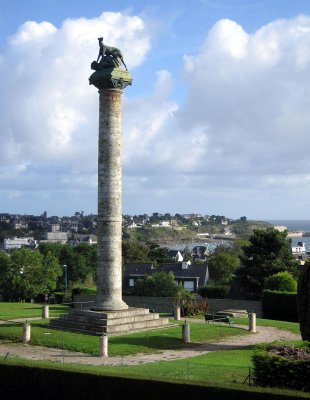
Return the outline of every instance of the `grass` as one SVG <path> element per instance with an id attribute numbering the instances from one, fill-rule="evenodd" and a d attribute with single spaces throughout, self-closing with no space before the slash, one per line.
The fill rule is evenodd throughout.
<path id="1" fill-rule="evenodd" d="M 120 336 L 113 336 L 109 337 L 109 356 L 120 356 L 133 355 L 139 353 L 144 353 L 148 354 L 167 349 L 183 349 L 189 346 L 182 341 L 181 325 L 164 329 L 147 331 Z M 62 331 L 51 329 L 47 326 L 41 326 L 45 323 L 48 324 L 48 320 L 31 321 L 31 340 L 30 344 L 58 348 L 64 348 L 71 351 L 78 351 L 94 355 L 98 355 L 99 347 L 99 338 L 94 336 Z M 249 334 L 245 330 L 237 328 L 231 328 L 227 326 L 216 326 L 204 324 L 191 324 L 191 347 L 202 343 L 215 342 L 229 336 L 243 335 Z M 22 324 L 4 324 L 0 326 L 0 339 L 20 341 L 22 332 Z"/>
<path id="2" fill-rule="evenodd" d="M 236 358 L 239 359 L 238 354 L 244 350 L 237 350 L 227 366 L 213 365 L 202 362 L 207 360 L 208 355 L 195 358 L 197 362 L 193 362 L 194 358 L 189 361 L 180 361 L 162 362 L 144 365 L 132 366 L 121 366 L 115 367 L 66 364 L 62 364 L 46 361 L 36 361 L 20 359 L 16 357 L 7 358 L 6 360 L 0 359 L 0 364 L 8 364 L 47 369 L 62 369 L 62 370 L 106 376 L 117 376 L 129 378 L 137 378 L 143 380 L 151 380 L 195 384 L 206 386 L 241 390 L 250 392 L 269 393 L 281 395 L 288 399 L 294 397 L 306 398 L 310 397 L 308 393 L 275 388 L 265 388 L 250 386 L 245 381 L 247 375 L 248 369 L 242 366 L 238 368 L 234 365 Z M 225 351 L 219 353 L 219 358 L 225 358 L 227 363 L 227 354 L 231 351 Z M 249 353 L 250 349 L 245 351 Z"/>
<path id="3" fill-rule="evenodd" d="M 281 330 L 286 330 L 299 335 L 300 331 L 299 323 L 293 322 L 275 320 L 271 320 L 267 319 L 257 318 L 256 322 L 258 327 L 259 326 L 268 326 L 277 328 Z M 249 325 L 248 318 L 234 318 L 235 323 L 237 324 L 244 325 Z"/>
<path id="4" fill-rule="evenodd" d="M 33 318 L 42 316 L 42 308 L 44 304 L 22 303 L 4 302 L 0 302 L 0 320 L 8 320 L 26 318 Z M 50 317 L 57 317 L 61 314 L 67 313 L 69 309 L 69 306 L 60 305 L 54 304 L 56 305 L 49 305 L 49 311 Z"/>
<path id="5" fill-rule="evenodd" d="M 299 335 L 300 331 L 299 323 L 295 322 L 282 321 L 276 320 L 272 320 L 260 318 L 257 318 L 256 321 L 257 326 L 268 326 L 277 328 L 281 330 L 286 330 Z M 244 325 L 248 326 L 249 325 L 249 321 L 247 317 L 243 317 L 245 318 L 233 318 L 234 323 L 238 325 Z M 192 318 L 204 320 L 204 316 L 202 314 L 201 316 L 197 316 L 189 317 L 189 321 L 191 317 Z M 216 323 L 211 323 L 214 324 Z"/>
<path id="6" fill-rule="evenodd" d="M 290 392 L 285 390 L 250 387 L 244 384 L 248 375 L 249 369 L 252 365 L 251 359 L 254 353 L 262 349 L 264 345 L 246 346 L 242 349 L 222 350 L 181 360 L 155 362 L 142 365 L 96 366 L 76 365 L 66 364 L 66 353 L 64 352 L 63 364 L 58 363 L 24 360 L 14 357 L 0 359 L 0 363 L 7 363 L 44 368 L 64 368 L 68 370 L 101 375 L 120 376 L 135 378 L 208 385 L 212 386 L 241 388 L 245 390 L 282 393 L 289 396 L 289 393 L 300 394 L 300 398 L 309 398 L 309 395 L 294 391 Z M 219 324 L 191 323 L 191 344 L 187 345 L 181 341 L 181 326 L 175 326 L 165 329 L 137 333 L 121 336 L 109 337 L 109 356 L 121 356 L 134 355 L 140 353 L 151 354 L 167 349 L 175 349 L 184 350 L 189 347 L 198 347 L 199 343 L 215 342 L 229 336 L 249 334 L 246 330 Z M 99 351 L 99 338 L 92 336 L 54 330 L 42 324 L 48 324 L 49 320 L 38 319 L 31 322 L 31 344 L 82 352 L 97 356 Z M 0 314 L 3 319 L 40 317 L 42 310 L 42 305 L 25 303 L 0 303 Z M 13 340 L 21 343 L 22 324 L 6 324 L 0 325 L 0 339 Z M 299 324 L 289 322 L 258 319 L 257 324 L 261 326 L 273 326 L 299 334 Z M 50 305 L 50 315 L 55 317 L 68 310 L 66 306 Z M 235 318 L 235 323 L 245 325 L 249 324 L 247 318 Z"/>

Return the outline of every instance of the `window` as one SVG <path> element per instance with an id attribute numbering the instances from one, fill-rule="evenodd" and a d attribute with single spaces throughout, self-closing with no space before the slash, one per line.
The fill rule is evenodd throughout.
<path id="1" fill-rule="evenodd" d="M 129 287 L 133 287 L 135 283 L 135 280 L 131 278 L 129 280 Z"/>
<path id="2" fill-rule="evenodd" d="M 184 281 L 184 289 L 190 291 L 192 291 L 193 293 L 194 289 L 194 281 Z"/>

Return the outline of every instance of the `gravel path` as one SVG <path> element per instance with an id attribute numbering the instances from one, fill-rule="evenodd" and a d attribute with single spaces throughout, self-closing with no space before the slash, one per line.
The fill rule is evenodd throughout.
<path id="1" fill-rule="evenodd" d="M 243 336 L 234 336 L 218 342 L 199 345 L 194 347 L 190 346 L 186 349 L 174 350 L 164 350 L 160 353 L 156 354 L 138 354 L 133 356 L 117 357 L 97 357 L 83 353 L 64 351 L 57 349 L 19 343 L 17 344 L 11 344 L 0 343 L 0 356 L 5 357 L 16 356 L 33 360 L 46 360 L 71 364 L 98 365 L 133 365 L 144 364 L 161 361 L 169 361 L 193 357 L 215 351 L 232 349 L 260 343 L 269 343 L 278 340 L 294 340 L 302 338 L 299 335 L 272 327 L 265 327 L 259 326 L 256 333 Z M 99 338 L 98 340 L 98 351 L 99 349 Z M 243 325 L 241 328 L 246 329 Z"/>

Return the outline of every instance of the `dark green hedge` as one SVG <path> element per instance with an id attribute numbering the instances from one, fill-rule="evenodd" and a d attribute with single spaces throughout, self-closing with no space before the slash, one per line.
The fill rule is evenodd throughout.
<path id="1" fill-rule="evenodd" d="M 201 297 L 204 298 L 222 299 L 227 298 L 227 297 L 229 290 L 229 286 L 217 285 L 209 285 L 207 286 L 201 287 L 198 292 Z"/>
<path id="2" fill-rule="evenodd" d="M 272 355 L 267 353 L 254 355 L 252 359 L 254 364 L 254 378 L 255 384 L 262 386 L 287 388 L 297 390 L 310 391 L 310 361 L 290 360 L 276 355 Z"/>
<path id="3" fill-rule="evenodd" d="M 278 291 L 264 290 L 262 294 L 262 304 L 263 318 L 277 320 L 296 322 L 298 322 L 297 303 L 297 293 Z"/>
<path id="4" fill-rule="evenodd" d="M 1 378 L 0 393 L 0 399 L 16 399 L 65 400 L 69 399 L 80 400 L 96 400 L 100 399 L 109 400 L 121 400 L 142 399 L 153 400 L 169 398 L 180 400 L 196 399 L 219 400 L 296 400 L 301 398 L 297 394 L 285 396 L 279 394 L 259 392 L 229 388 L 206 387 L 197 385 L 181 384 L 155 381 L 103 376 L 84 373 L 77 373 L 64 370 L 45 369 L 28 367 L 23 367 L 5 364 L 0 364 L 0 374 Z"/>

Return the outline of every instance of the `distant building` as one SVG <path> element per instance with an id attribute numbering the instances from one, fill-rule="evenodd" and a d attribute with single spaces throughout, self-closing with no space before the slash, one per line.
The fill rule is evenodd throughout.
<path id="1" fill-rule="evenodd" d="M 199 288 L 205 286 L 209 279 L 208 263 L 200 264 L 192 264 L 189 262 L 179 262 L 181 263 L 167 264 L 163 264 L 162 268 L 158 269 L 154 269 L 152 263 L 130 264 L 126 264 L 123 284 L 124 290 L 129 289 L 134 287 L 136 280 L 145 276 L 153 274 L 153 273 L 162 271 L 168 274 L 168 273 L 173 272 L 176 284 L 180 284 L 183 285 L 184 289 L 193 292 L 197 292 Z"/>
<path id="2" fill-rule="evenodd" d="M 306 254 L 306 252 L 305 243 L 299 242 L 298 241 L 297 246 L 292 246 L 291 249 L 292 247 L 292 251 L 293 255 L 295 253 L 296 255 L 296 253 L 300 254 L 302 253 Z"/>
<path id="3" fill-rule="evenodd" d="M 21 237 L 19 238 L 15 237 L 12 239 L 4 239 L 4 250 L 19 249 L 25 247 L 35 248 L 37 245 L 37 241 L 32 237 Z"/>
<path id="4" fill-rule="evenodd" d="M 285 226 L 274 226 L 274 229 L 278 230 L 279 232 L 283 232 L 289 229 Z"/>
<path id="5" fill-rule="evenodd" d="M 60 230 L 60 224 L 50 224 L 49 229 L 50 232 L 59 232 Z"/>
<path id="6" fill-rule="evenodd" d="M 49 232 L 45 233 L 45 241 L 53 243 L 59 242 L 64 244 L 67 243 L 68 239 L 68 235 L 67 232 Z"/>

